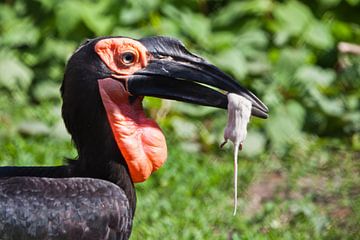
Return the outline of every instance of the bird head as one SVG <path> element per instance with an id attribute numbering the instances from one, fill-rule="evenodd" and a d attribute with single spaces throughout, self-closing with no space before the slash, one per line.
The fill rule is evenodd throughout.
<path id="1" fill-rule="evenodd" d="M 166 141 L 159 127 L 153 120 L 146 117 L 143 111 L 141 102 L 144 96 L 150 96 L 181 101 L 201 105 L 226 109 L 228 103 L 226 93 L 236 93 L 248 99 L 252 104 L 252 115 L 261 118 L 267 118 L 268 109 L 253 93 L 243 87 L 228 75 L 204 59 L 189 52 L 179 40 L 167 37 L 148 37 L 137 40 L 125 37 L 103 37 L 86 41 L 75 52 L 68 62 L 62 87 L 63 107 L 63 116 L 66 125 L 79 151 L 90 140 L 86 138 L 85 134 L 95 128 L 110 128 L 118 148 L 125 160 L 133 182 L 140 182 L 146 180 L 152 172 L 159 168 L 165 162 L 167 155 Z"/>

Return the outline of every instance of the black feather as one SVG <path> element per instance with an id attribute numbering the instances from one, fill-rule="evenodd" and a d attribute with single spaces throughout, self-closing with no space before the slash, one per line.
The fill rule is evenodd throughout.
<path id="1" fill-rule="evenodd" d="M 96 179 L 84 178 L 66 178 L 60 179 L 25 177 L 14 177 L 0 181 L 0 239 L 14 239 L 18 240 L 67 239 L 89 240 L 106 239 L 128 239 L 131 232 L 132 218 L 132 214 L 129 210 L 129 202 L 123 190 L 111 182 Z"/>
<path id="2" fill-rule="evenodd" d="M 72 166 L 59 166 L 57 167 L 0 167 L 0 178 L 9 177 L 19 176 L 38 177 L 45 177 L 54 178 L 67 177 L 72 175 Z"/>

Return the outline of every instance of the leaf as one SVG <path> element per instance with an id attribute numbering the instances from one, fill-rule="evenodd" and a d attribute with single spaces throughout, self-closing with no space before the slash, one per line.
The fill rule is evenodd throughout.
<path id="1" fill-rule="evenodd" d="M 69 133 L 68 133 L 66 128 L 63 122 L 64 121 L 59 121 L 52 127 L 50 136 L 52 137 L 63 140 L 70 141 L 71 139 L 71 137 Z"/>
<path id="2" fill-rule="evenodd" d="M 30 69 L 11 53 L 4 51 L 0 51 L 0 86 L 5 87 L 10 90 L 14 90 L 19 88 L 25 90 L 28 88 L 33 77 L 33 73 L 31 69 Z"/>
<path id="3" fill-rule="evenodd" d="M 111 35 L 116 36 L 128 36 L 134 38 L 141 38 L 143 35 L 143 31 L 142 33 L 141 29 L 137 29 L 122 27 L 118 26 L 113 29 Z"/>
<path id="4" fill-rule="evenodd" d="M 360 2 L 360 0 L 346 0 L 349 4 L 353 6 L 357 6 Z"/>
<path id="5" fill-rule="evenodd" d="M 306 64 L 310 62 L 311 56 L 311 52 L 304 48 L 297 49 L 291 48 L 283 48 L 280 52 L 276 54 L 273 61 L 277 63 L 274 65 L 273 70 L 272 76 L 277 85 L 283 87 L 287 90 L 293 85 L 295 77 L 293 77 L 299 67 Z"/>
<path id="6" fill-rule="evenodd" d="M 305 42 L 306 42 L 312 46 L 319 49 L 327 49 L 333 46 L 334 42 L 334 40 L 332 36 L 328 27 L 322 23 L 317 21 L 313 21 L 308 27 L 305 32 L 304 35 Z"/>
<path id="7" fill-rule="evenodd" d="M 162 35 L 167 35 L 172 36 L 176 38 L 181 38 L 181 34 L 180 31 L 181 27 L 174 21 L 170 19 L 162 18 L 161 17 L 159 23 L 158 21 L 158 26 L 155 27 L 157 31 L 157 34 Z"/>
<path id="8" fill-rule="evenodd" d="M 220 53 L 213 59 L 216 65 L 220 67 L 222 69 L 226 71 L 228 71 L 235 75 L 236 78 L 240 80 L 245 78 L 248 72 L 247 63 L 245 58 L 242 52 L 238 50 L 234 49 L 230 49 L 232 50 L 225 51 Z"/>
<path id="9" fill-rule="evenodd" d="M 45 123 L 38 121 L 25 121 L 21 123 L 20 123 L 18 127 L 18 131 L 21 135 L 28 136 L 42 136 L 47 135 L 50 133 L 50 129 Z"/>
<path id="10" fill-rule="evenodd" d="M 212 114 L 219 111 L 218 109 L 214 108 L 209 108 L 211 107 L 193 105 L 188 103 L 177 102 L 173 102 L 172 109 L 172 111 L 184 114 L 189 116 L 192 117 L 204 118 L 210 114 Z"/>
<path id="11" fill-rule="evenodd" d="M 146 15 L 143 9 L 141 8 L 124 8 L 121 12 L 120 16 L 119 17 L 121 23 L 125 25 L 129 25 L 134 24 L 142 20 Z"/>
<path id="12" fill-rule="evenodd" d="M 263 49 L 265 49 L 269 43 L 268 38 L 265 32 L 260 30 L 258 30 L 250 29 L 241 34 L 237 36 L 234 44 L 235 44 L 236 48 L 241 50 L 242 54 L 247 58 L 256 60 L 259 57 L 265 57 L 263 54 Z"/>
<path id="13" fill-rule="evenodd" d="M 0 44 L 10 46 L 19 46 L 26 45 L 31 46 L 35 45 L 38 41 L 40 37 L 40 33 L 39 29 L 35 27 L 30 17 L 21 17 L 17 16 L 15 10 L 5 5 L 0 5 L 0 25 L 1 33 Z"/>
<path id="14" fill-rule="evenodd" d="M 308 90 L 310 94 L 314 99 L 316 103 L 320 106 L 321 110 L 330 116 L 341 116 L 344 112 L 345 108 L 344 106 L 344 102 L 339 98 L 331 99 L 323 95 L 318 89 L 314 88 L 309 88 L 309 90 Z"/>
<path id="15" fill-rule="evenodd" d="M 213 21 L 214 25 L 218 27 L 219 26 L 224 26 L 229 25 L 235 22 L 241 17 L 245 15 L 250 15 L 252 14 L 261 15 L 271 10 L 272 4 L 273 3 L 269 0 L 255 0 L 251 1 L 235 1 L 222 8 L 219 12 L 215 17 Z"/>
<path id="16" fill-rule="evenodd" d="M 303 106 L 298 102 L 291 100 L 292 101 L 288 101 L 286 105 L 286 111 L 289 115 L 292 121 L 293 121 L 292 123 L 296 128 L 301 129 L 303 127 L 305 119 L 305 110 Z"/>
<path id="17" fill-rule="evenodd" d="M 37 84 L 34 90 L 34 95 L 38 101 L 44 101 L 52 99 L 59 99 L 60 87 L 58 86 L 60 85 L 53 82 L 44 82 L 40 84 Z"/>
<path id="18" fill-rule="evenodd" d="M 64 40 L 63 40 L 51 38 L 49 36 L 44 42 L 40 52 L 38 54 L 40 57 L 42 61 L 44 61 L 56 59 L 62 61 L 64 64 L 66 61 L 71 55 L 79 44 L 80 43 L 74 44 L 76 43 Z M 62 71 L 63 71 L 63 67 L 61 66 Z"/>
<path id="19" fill-rule="evenodd" d="M 239 47 L 250 46 L 254 48 L 266 48 L 269 42 L 266 32 L 258 29 L 250 29 L 240 34 L 237 38 L 237 46 Z"/>
<path id="20" fill-rule="evenodd" d="M 145 108 L 160 109 L 162 105 L 162 99 L 153 97 L 145 97 L 143 101 L 143 105 Z"/>
<path id="21" fill-rule="evenodd" d="M 63 1 L 63 3 L 57 5 L 58 10 L 56 12 L 55 10 L 57 24 L 56 25 L 60 34 L 63 36 L 65 36 L 74 31 L 77 25 L 78 24 L 79 24 L 81 20 L 82 4 L 76 1 Z"/>
<path id="22" fill-rule="evenodd" d="M 320 0 L 320 3 L 324 6 L 328 8 L 337 6 L 341 1 L 342 0 Z"/>
<path id="23" fill-rule="evenodd" d="M 201 145 L 199 143 L 195 142 L 181 142 L 180 144 L 180 148 L 184 150 L 185 152 L 192 153 L 200 152 L 201 148 Z"/>
<path id="24" fill-rule="evenodd" d="M 179 117 L 175 117 L 171 119 L 171 123 L 176 135 L 181 139 L 194 140 L 198 137 L 198 133 L 197 128 L 194 123 L 188 120 Z"/>
<path id="25" fill-rule="evenodd" d="M 351 133 L 355 133 L 360 132 L 360 112 L 352 112 L 344 114 L 343 118 L 347 123 L 344 130 L 347 132 Z"/>
<path id="26" fill-rule="evenodd" d="M 43 8 L 47 11 L 49 11 L 55 8 L 56 9 L 58 9 L 56 5 L 56 2 L 58 1 L 54 0 L 35 0 L 40 3 Z"/>
<path id="27" fill-rule="evenodd" d="M 198 43 L 202 44 L 207 45 L 209 40 L 210 40 L 210 33 L 211 29 L 210 24 L 210 20 L 204 16 L 199 14 L 195 14 L 188 11 L 181 14 L 181 20 L 180 18 L 181 25 L 180 25 L 183 30 L 184 31 L 191 37 L 195 39 Z"/>
<path id="28" fill-rule="evenodd" d="M 286 145 L 291 144 L 302 142 L 302 134 L 301 130 L 302 128 L 305 115 L 305 109 L 298 102 L 294 101 L 289 101 L 286 105 L 280 106 L 272 113 L 270 118 L 266 121 L 266 130 L 269 136 L 272 143 L 276 149 L 281 150 L 285 150 Z"/>
<path id="29" fill-rule="evenodd" d="M 352 27 L 348 23 L 337 20 L 334 20 L 331 25 L 331 32 L 334 38 L 339 39 L 351 41 L 351 40 L 353 37 L 353 31 Z"/>
<path id="30" fill-rule="evenodd" d="M 153 12 L 158 8 L 161 3 L 159 0 L 152 0 L 144 1 L 138 0 L 134 0 L 132 1 L 128 1 L 128 5 L 122 7 L 120 12 L 119 19 L 121 24 L 126 26 L 127 25 L 133 25 L 142 21 L 149 21 L 149 17 L 150 19 L 153 15 Z"/>
<path id="31" fill-rule="evenodd" d="M 257 131 L 251 130 L 249 130 L 245 141 L 244 143 L 242 152 L 246 155 L 250 157 L 253 157 L 258 155 L 264 152 L 265 150 L 266 139 L 264 135 L 261 133 Z"/>
<path id="32" fill-rule="evenodd" d="M 106 9 L 107 10 L 109 2 L 105 1 L 98 1 L 100 2 L 95 2 L 86 4 L 86 5 L 82 4 L 82 8 L 80 12 L 79 12 L 85 25 L 93 32 L 97 35 L 99 36 L 103 35 L 107 35 L 110 33 L 115 21 L 115 18 L 111 15 L 109 15 L 105 14 Z"/>
<path id="33" fill-rule="evenodd" d="M 274 60 L 276 61 L 276 70 L 279 70 L 293 73 L 298 67 L 305 64 L 310 63 L 311 57 L 311 53 L 308 49 L 304 48 L 283 48 L 285 49 L 281 49 L 278 59 Z"/>
<path id="34" fill-rule="evenodd" d="M 181 11 L 173 6 L 166 4 L 163 9 L 164 14 L 170 19 L 176 23 L 179 28 L 183 33 L 182 36 L 187 36 L 195 41 L 199 44 L 207 47 L 210 43 L 211 33 L 211 22 L 208 18 L 201 14 L 195 13 L 188 10 Z"/>
<path id="35" fill-rule="evenodd" d="M 212 38 L 210 42 L 209 43 L 209 48 L 210 48 L 215 52 L 223 51 L 232 47 L 236 39 L 234 34 L 230 32 L 226 31 L 219 31 L 212 33 Z"/>
<path id="36" fill-rule="evenodd" d="M 335 79 L 336 75 L 334 71 L 330 69 L 323 69 L 316 66 L 306 65 L 301 67 L 296 71 L 295 76 L 298 80 L 304 83 L 308 86 L 313 87 L 314 83 L 316 86 L 323 87 L 327 87 L 331 85 Z"/>
<path id="37" fill-rule="evenodd" d="M 352 149 L 356 151 L 360 151 L 360 133 L 357 133 L 353 135 L 352 140 Z M 360 127 L 359 125 L 358 132 L 360 131 Z"/>
<path id="38" fill-rule="evenodd" d="M 276 30 L 279 31 L 283 31 L 292 36 L 296 36 L 301 35 L 306 27 L 311 21 L 314 18 L 309 8 L 305 5 L 297 1 L 288 1 L 284 4 L 279 4 L 274 10 L 274 16 L 276 20 L 277 27 Z"/>

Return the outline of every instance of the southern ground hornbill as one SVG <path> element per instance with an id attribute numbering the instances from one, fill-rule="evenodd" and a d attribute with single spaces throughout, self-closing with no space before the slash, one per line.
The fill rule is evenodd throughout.
<path id="1" fill-rule="evenodd" d="M 0 239 L 129 239 L 136 202 L 136 197 L 133 183 L 145 181 L 151 174 L 163 164 L 167 156 L 167 150 L 165 138 L 157 124 L 145 116 L 142 107 L 143 96 L 152 96 L 226 109 L 227 101 L 226 92 L 236 93 L 252 101 L 252 115 L 263 118 L 267 117 L 267 108 L 256 96 L 238 84 L 233 79 L 205 60 L 187 51 L 180 41 L 166 37 L 149 37 L 138 40 L 124 37 L 102 37 L 86 41 L 77 49 L 68 62 L 61 90 L 63 102 L 62 113 L 65 124 L 76 146 L 78 153 L 78 160 L 69 162 L 67 166 L 49 167 L 0 167 Z"/>

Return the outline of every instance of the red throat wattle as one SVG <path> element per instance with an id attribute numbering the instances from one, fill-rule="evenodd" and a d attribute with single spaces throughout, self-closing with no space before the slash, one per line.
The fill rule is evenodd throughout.
<path id="1" fill-rule="evenodd" d="M 130 172 L 133 182 L 143 182 L 155 171 L 163 165 L 167 157 L 167 148 L 165 138 L 157 123 L 153 120 L 146 117 L 142 107 L 142 99 L 138 98 L 134 103 L 129 103 L 129 94 L 125 89 L 122 83 L 110 78 L 98 80 L 99 90 L 115 140 L 121 152 L 124 157 Z"/>

